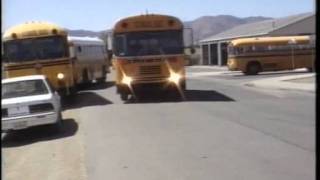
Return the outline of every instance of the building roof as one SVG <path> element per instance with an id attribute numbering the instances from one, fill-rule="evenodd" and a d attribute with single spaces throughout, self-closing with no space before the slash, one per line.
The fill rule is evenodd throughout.
<path id="1" fill-rule="evenodd" d="M 292 24 L 310 17 L 315 15 L 314 13 L 310 12 L 311 13 L 306 13 L 289 16 L 281 18 L 274 19 L 268 20 L 252 23 L 240 25 L 228 30 L 212 36 L 204 39 L 199 42 L 201 43 L 223 40 L 227 40 L 235 38 L 244 37 L 248 37 L 266 35 L 274 31 Z"/>
<path id="2" fill-rule="evenodd" d="M 97 37 L 80 37 L 72 36 L 68 36 L 68 40 L 69 42 L 73 42 L 74 44 L 91 45 L 104 45 L 104 41 Z"/>
<path id="3" fill-rule="evenodd" d="M 309 44 L 310 42 L 310 36 L 283 36 L 279 37 L 260 37 L 242 38 L 236 39 L 231 41 L 230 44 L 232 44 L 234 46 L 256 45 L 270 45 L 270 43 L 274 45 L 286 45 L 291 43 L 293 44 L 297 43 L 298 44 Z"/>

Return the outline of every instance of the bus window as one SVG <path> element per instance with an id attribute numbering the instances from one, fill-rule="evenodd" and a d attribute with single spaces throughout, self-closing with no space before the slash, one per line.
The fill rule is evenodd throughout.
<path id="1" fill-rule="evenodd" d="M 67 46 L 66 42 L 64 41 L 63 37 L 57 36 L 53 36 L 55 37 L 45 37 L 30 39 L 23 39 L 8 41 L 4 43 L 4 48 L 6 56 L 10 59 L 11 62 L 26 61 L 30 61 L 36 59 L 46 60 L 47 59 L 65 57 L 68 55 Z"/>
<path id="2" fill-rule="evenodd" d="M 125 36 L 123 35 L 119 35 L 115 37 L 114 42 L 115 50 L 115 54 L 119 56 L 123 56 L 126 55 L 125 52 Z"/>
<path id="3" fill-rule="evenodd" d="M 155 32 L 139 32 L 129 33 L 125 35 L 119 35 L 115 37 L 115 50 L 116 48 L 115 54 L 119 56 L 135 56 L 148 55 L 171 54 L 180 54 L 183 52 L 182 37 L 182 33 L 178 31 L 174 30 L 167 30 L 169 31 Z"/>

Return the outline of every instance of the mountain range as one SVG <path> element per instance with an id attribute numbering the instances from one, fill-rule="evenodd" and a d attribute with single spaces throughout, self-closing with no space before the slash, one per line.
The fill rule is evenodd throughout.
<path id="1" fill-rule="evenodd" d="M 195 44 L 197 44 L 200 40 L 227 30 L 236 26 L 243 24 L 256 22 L 271 19 L 270 17 L 266 17 L 258 16 L 241 18 L 229 15 L 219 15 L 217 16 L 203 16 L 191 21 L 184 21 L 184 25 L 186 28 L 184 35 L 186 44 L 190 44 L 192 37 Z M 81 30 L 67 30 L 71 36 L 78 36 L 99 37 L 105 39 L 106 32 L 111 31 L 110 29 L 108 30 L 99 31 Z M 188 28 L 192 28 L 193 32 L 193 38 L 190 31 L 187 31 Z"/>

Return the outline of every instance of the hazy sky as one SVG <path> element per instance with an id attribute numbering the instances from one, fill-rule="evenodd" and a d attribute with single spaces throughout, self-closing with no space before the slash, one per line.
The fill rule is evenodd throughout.
<path id="1" fill-rule="evenodd" d="M 40 20 L 55 23 L 63 27 L 71 29 L 82 29 L 98 31 L 102 30 L 111 29 L 117 20 L 129 16 L 142 14 L 146 12 L 172 15 L 177 17 L 184 21 L 188 21 L 206 15 L 233 15 L 239 17 L 257 16 L 280 17 L 307 12 L 314 11 L 314 0 L 2 0 L 2 31 L 14 25 L 28 21 L 35 20 Z"/>

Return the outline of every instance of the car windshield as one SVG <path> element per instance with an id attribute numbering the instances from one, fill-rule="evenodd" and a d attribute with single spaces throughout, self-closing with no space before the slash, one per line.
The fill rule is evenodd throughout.
<path id="1" fill-rule="evenodd" d="M 171 31 L 148 32 L 135 32 L 115 35 L 115 39 L 114 44 L 115 54 L 118 56 L 138 56 L 149 55 L 172 54 L 183 54 L 183 43 L 182 32 L 178 30 L 169 30 Z"/>
<path id="2" fill-rule="evenodd" d="M 36 60 L 43 60 L 47 59 L 56 58 L 66 57 L 68 52 L 67 53 L 66 42 L 62 36 L 54 36 L 52 37 L 47 37 L 28 39 L 22 39 L 9 41 L 4 43 L 4 47 L 5 59 L 8 62 L 16 62 Z"/>
<path id="3" fill-rule="evenodd" d="M 47 94 L 49 93 L 48 89 L 45 84 L 43 80 L 25 80 L 27 81 L 22 81 L 6 83 L 2 83 L 2 99 L 14 98 L 19 97 L 37 95 Z"/>

